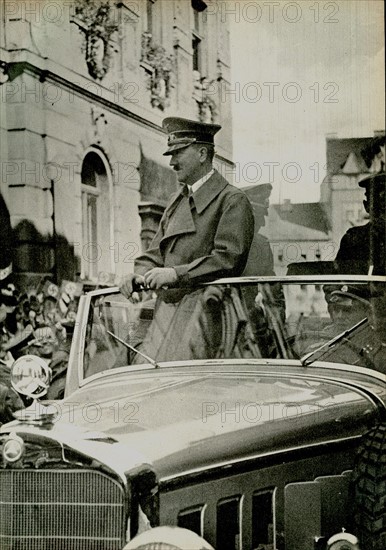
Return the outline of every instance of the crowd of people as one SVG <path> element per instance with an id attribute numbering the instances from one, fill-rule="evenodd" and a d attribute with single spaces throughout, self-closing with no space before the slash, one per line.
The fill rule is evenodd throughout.
<path id="1" fill-rule="evenodd" d="M 78 296 L 68 296 L 65 302 L 62 298 L 63 294 L 58 287 L 49 281 L 45 281 L 36 288 L 31 289 L 27 292 L 20 292 L 12 282 L 3 281 L 0 290 L 0 424 L 11 419 L 10 412 L 14 406 L 15 397 L 10 384 L 10 370 L 14 361 L 23 355 L 32 354 L 42 357 L 46 360 L 52 371 L 52 379 L 47 398 L 52 399 L 63 397 L 65 375 L 67 367 L 72 336 L 75 323 L 78 300 Z"/>

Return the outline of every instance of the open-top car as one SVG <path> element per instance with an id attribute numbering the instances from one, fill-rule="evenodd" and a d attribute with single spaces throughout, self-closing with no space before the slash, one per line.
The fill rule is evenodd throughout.
<path id="1" fill-rule="evenodd" d="M 146 291 L 127 301 L 116 288 L 94 291 L 81 298 L 63 400 L 35 400 L 47 392 L 50 372 L 43 362 L 31 356 L 21 357 L 13 367 L 12 384 L 25 397 L 27 408 L 18 412 L 16 420 L 1 427 L 0 509 L 0 547 L 6 549 L 107 549 L 122 549 L 135 536 L 159 525 L 178 526 L 196 532 L 218 550 L 284 550 L 339 549 L 384 550 L 386 543 L 386 289 L 385 277 L 337 276 L 297 276 L 280 278 L 249 278 L 227 279 L 185 291 L 191 297 L 184 311 L 172 307 L 173 317 L 154 308 L 155 297 Z"/>

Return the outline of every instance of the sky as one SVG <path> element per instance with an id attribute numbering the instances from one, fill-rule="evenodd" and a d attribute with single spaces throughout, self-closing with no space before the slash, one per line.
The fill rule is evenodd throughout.
<path id="1" fill-rule="evenodd" d="M 232 81 L 233 94 L 227 96 L 233 107 L 233 158 L 236 164 L 237 184 L 250 185 L 270 182 L 274 185 L 270 201 L 276 203 L 288 198 L 293 202 L 311 202 L 319 200 L 320 184 L 325 175 L 326 149 L 326 135 L 331 134 L 338 138 L 373 136 L 375 130 L 385 130 L 384 47 L 383 0 L 289 1 L 237 1 L 228 0 L 217 4 L 230 24 Z"/>

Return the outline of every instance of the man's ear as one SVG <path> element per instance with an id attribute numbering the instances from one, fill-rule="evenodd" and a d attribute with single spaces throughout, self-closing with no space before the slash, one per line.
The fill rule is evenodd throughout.
<path id="1" fill-rule="evenodd" d="M 208 158 L 208 151 L 206 147 L 205 146 L 203 146 L 199 148 L 200 160 L 203 164 Z"/>

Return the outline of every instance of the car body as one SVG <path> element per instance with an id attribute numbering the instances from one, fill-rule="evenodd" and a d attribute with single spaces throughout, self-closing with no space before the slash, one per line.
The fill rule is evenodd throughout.
<path id="1" fill-rule="evenodd" d="M 169 332 L 164 321 L 157 309 L 153 316 L 154 297 L 149 295 L 143 303 L 133 304 L 121 296 L 117 288 L 93 291 L 81 299 L 71 352 L 64 400 L 45 403 L 51 414 L 42 413 L 43 402 L 34 402 L 36 417 L 19 415 L 18 419 L 1 427 L 0 444 L 2 448 L 0 548 L 57 549 L 121 549 L 135 535 L 157 525 L 175 525 L 195 531 L 219 550 L 293 550 L 357 548 L 349 537 L 359 537 L 362 550 L 384 548 L 386 528 L 384 476 L 386 389 L 385 279 L 381 277 L 300 277 L 225 279 L 200 288 L 192 307 L 174 319 Z M 151 356 L 145 341 L 149 332 L 162 357 Z M 14 447 L 22 454 L 12 454 Z"/>

